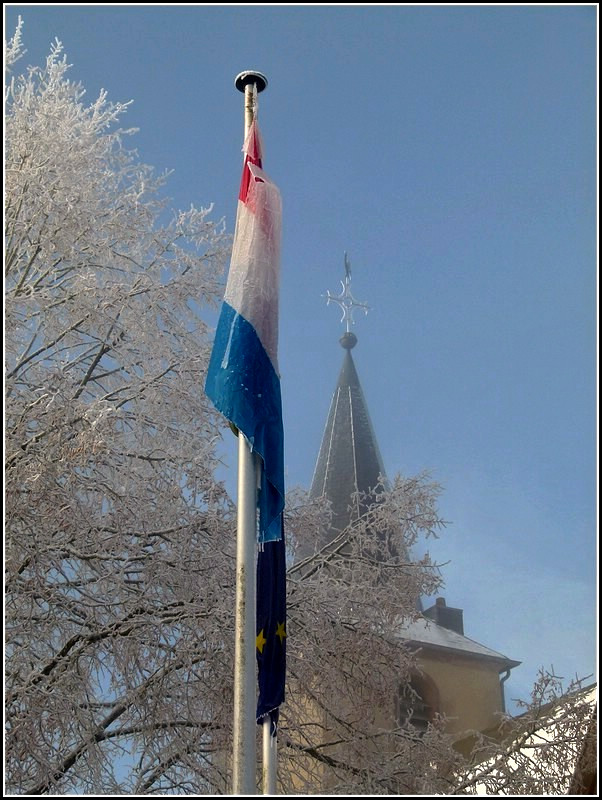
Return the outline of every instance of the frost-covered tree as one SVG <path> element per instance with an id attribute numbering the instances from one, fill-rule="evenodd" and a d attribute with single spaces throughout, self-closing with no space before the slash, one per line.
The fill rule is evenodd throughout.
<path id="1" fill-rule="evenodd" d="M 230 501 L 214 478 L 218 424 L 202 389 L 211 342 L 205 311 L 217 302 L 229 243 L 221 223 L 211 222 L 208 209 L 190 209 L 161 224 L 166 208 L 158 193 L 163 182 L 124 145 L 129 132 L 116 127 L 127 105 L 110 103 L 104 93 L 86 106 L 82 87 L 68 79 L 68 66 L 57 41 L 43 67 L 9 78 L 6 106 L 5 262 L 6 444 L 6 777 L 8 791 L 27 793 L 149 791 L 169 773 L 168 786 L 178 786 L 177 766 L 194 758 L 195 790 L 220 782 L 208 765 L 227 724 L 229 696 L 223 685 L 231 663 L 230 616 L 224 596 L 232 586 L 232 525 Z M 14 62 L 20 51 L 20 30 L 7 48 L 7 62 Z"/>
<path id="2" fill-rule="evenodd" d="M 469 764 L 462 764 L 453 776 L 448 790 L 450 794 L 492 794 L 504 796 L 597 795 L 597 685 L 585 685 L 577 678 L 567 686 L 553 672 L 541 668 L 529 700 L 519 702 L 524 712 L 516 717 L 506 717 L 502 720 L 495 741 L 477 733 Z"/>
<path id="3" fill-rule="evenodd" d="M 428 784 L 429 791 L 438 785 L 428 764 L 456 759 L 449 738 L 443 733 L 443 725 L 434 724 L 423 737 L 408 721 L 399 725 L 395 719 L 395 705 L 398 689 L 416 668 L 415 654 L 402 644 L 398 634 L 400 622 L 417 618 L 417 597 L 434 593 L 440 584 L 439 572 L 427 556 L 418 561 L 408 559 L 424 536 L 436 535 L 442 524 L 435 508 L 439 490 L 425 475 L 414 479 L 396 478 L 392 485 L 376 493 L 377 500 L 320 552 L 296 562 L 288 570 L 288 598 L 289 632 L 287 701 L 282 712 L 280 753 L 282 790 L 288 793 L 323 793 L 345 795 L 420 792 Z M 298 542 L 305 539 L 329 521 L 318 517 L 320 513 L 305 502 L 299 504 L 298 520 L 291 520 L 288 527 Z"/>
<path id="4" fill-rule="evenodd" d="M 435 509 L 439 488 L 423 476 L 412 479 L 397 478 L 374 505 L 321 552 L 289 567 L 288 580 L 290 651 L 288 700 L 283 708 L 280 739 L 281 788 L 285 793 L 444 795 L 492 793 L 505 795 L 586 793 L 596 775 L 596 687 L 583 691 L 578 680 L 568 685 L 542 668 L 528 700 L 519 701 L 520 716 L 499 713 L 498 724 L 489 732 L 466 731 L 453 737 L 446 733 L 445 718 L 435 718 L 424 732 L 412 725 L 412 718 L 397 720 L 395 712 L 396 692 L 419 667 L 413 653 L 404 648 L 397 635 L 400 625 L 417 617 L 416 597 L 434 593 L 440 586 L 439 572 L 426 555 L 421 561 L 408 560 L 408 553 L 416 552 L 423 537 L 436 534 L 442 524 Z M 306 502 L 300 502 L 296 518 L 289 520 L 289 529 L 304 536 L 324 523 Z M 471 738 L 474 744 L 467 758 L 453 747 L 457 738 L 465 745 Z"/>

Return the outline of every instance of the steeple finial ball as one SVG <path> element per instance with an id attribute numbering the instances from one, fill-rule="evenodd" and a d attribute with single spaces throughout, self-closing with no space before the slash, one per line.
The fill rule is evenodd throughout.
<path id="1" fill-rule="evenodd" d="M 349 350 L 353 349 L 357 343 L 357 338 L 353 332 L 347 331 L 339 340 L 341 345 L 344 349 Z"/>

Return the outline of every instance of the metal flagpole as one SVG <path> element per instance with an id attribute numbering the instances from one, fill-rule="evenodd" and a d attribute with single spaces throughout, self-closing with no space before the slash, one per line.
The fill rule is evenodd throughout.
<path id="1" fill-rule="evenodd" d="M 255 656 L 256 640 L 255 606 L 256 582 L 257 472 L 254 455 L 248 442 L 240 432 L 238 438 L 238 488 L 235 646 L 233 744 L 233 794 L 256 794 L 255 759 L 256 660 Z M 235 85 L 245 96 L 245 140 L 252 122 L 254 113 L 254 89 L 260 93 L 267 84 L 267 79 L 260 72 L 246 71 L 236 76 Z"/>
<path id="2" fill-rule="evenodd" d="M 271 719 L 268 715 L 263 722 L 263 760 L 262 764 L 263 782 L 263 794 L 276 794 L 277 764 L 277 737 L 271 735 L 271 730 L 272 724 Z"/>

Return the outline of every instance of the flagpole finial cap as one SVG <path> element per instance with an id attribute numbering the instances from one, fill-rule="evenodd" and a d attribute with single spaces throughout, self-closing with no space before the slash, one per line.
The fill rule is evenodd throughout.
<path id="1" fill-rule="evenodd" d="M 258 93 L 262 92 L 266 87 L 268 82 L 266 76 L 259 72 L 254 70 L 247 70 L 238 74 L 235 79 L 235 85 L 238 90 L 244 93 L 245 91 L 245 87 L 249 84 L 255 84 Z"/>

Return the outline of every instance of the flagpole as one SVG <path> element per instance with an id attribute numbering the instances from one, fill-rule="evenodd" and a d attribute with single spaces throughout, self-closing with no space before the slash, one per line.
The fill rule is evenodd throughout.
<path id="1" fill-rule="evenodd" d="M 272 735 L 272 722 L 269 716 L 263 720 L 263 760 L 262 764 L 263 780 L 263 794 L 271 795 L 276 793 L 277 767 L 277 737 Z"/>
<path id="2" fill-rule="evenodd" d="M 272 735 L 272 722 L 270 716 L 264 719 L 262 726 L 262 778 L 263 794 L 276 794 L 277 767 L 277 737 Z M 238 74 L 236 80 L 236 85 L 238 89 L 245 92 L 245 138 L 253 121 L 255 110 L 254 104 L 255 100 L 254 91 L 256 85 L 258 93 L 267 87 L 267 79 L 260 73 L 250 71 Z M 240 437 L 243 441 L 239 445 L 239 463 L 246 463 L 249 457 L 246 451 L 244 437 Z M 254 465 L 257 472 L 255 485 L 259 484 L 261 464 L 258 458 Z M 255 637 L 253 643 L 255 651 Z M 243 448 L 246 452 L 242 455 Z"/>
<path id="3" fill-rule="evenodd" d="M 256 794 L 255 759 L 256 657 L 255 603 L 256 583 L 257 476 L 254 455 L 246 438 L 239 432 L 238 439 L 238 488 L 235 646 L 233 741 L 233 794 Z M 254 87 L 258 93 L 267 86 L 267 79 L 260 73 L 253 71 L 239 73 L 235 81 L 236 88 L 244 93 L 245 123 L 245 139 L 254 117 Z"/>

